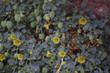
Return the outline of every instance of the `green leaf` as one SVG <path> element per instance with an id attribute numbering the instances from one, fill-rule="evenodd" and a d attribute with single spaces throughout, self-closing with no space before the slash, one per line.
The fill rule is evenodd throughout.
<path id="1" fill-rule="evenodd" d="M 18 73 L 27 73 L 25 71 L 21 70 L 19 70 Z"/>
<path id="2" fill-rule="evenodd" d="M 36 25 L 36 22 L 34 21 L 32 23 L 31 21 L 31 26 L 33 29 Z"/>
<path id="3" fill-rule="evenodd" d="M 36 16 L 39 15 L 40 11 L 38 7 L 37 9 L 34 10 L 34 13 Z"/>
<path id="4" fill-rule="evenodd" d="M 1 25 L 2 27 L 6 27 L 6 23 L 8 22 L 5 21 L 1 21 Z"/>
<path id="5" fill-rule="evenodd" d="M 44 20 L 49 21 L 50 19 L 50 18 L 49 14 L 46 14 L 43 16 Z"/>
<path id="6" fill-rule="evenodd" d="M 13 9 L 16 10 L 17 8 L 17 4 L 15 4 L 14 6 L 13 4 Z"/>
<path id="7" fill-rule="evenodd" d="M 42 73 L 48 73 L 48 68 L 44 67 L 43 66 Z"/>
<path id="8" fill-rule="evenodd" d="M 0 64 L 0 69 L 2 69 L 4 65 L 1 61 Z"/>
<path id="9" fill-rule="evenodd" d="M 47 3 L 48 1 L 49 0 L 44 0 L 44 3 Z"/>
<path id="10" fill-rule="evenodd" d="M 3 48 L 3 46 L 0 42 L 0 48 Z"/>
<path id="11" fill-rule="evenodd" d="M 53 0 L 48 0 L 48 2 L 51 2 L 55 0 Z"/>
<path id="12" fill-rule="evenodd" d="M 51 37 L 50 39 L 50 36 L 46 36 L 45 40 L 46 42 L 50 41 Z"/>
<path id="13" fill-rule="evenodd" d="M 12 71 L 12 66 L 8 65 L 4 65 L 4 68 L 3 68 L 5 72 L 6 73 L 12 73 L 13 69 Z"/>
<path id="14" fill-rule="evenodd" d="M 59 26 L 57 27 L 61 29 L 63 27 L 63 23 L 61 22 L 59 22 L 57 26 Z"/>
<path id="15" fill-rule="evenodd" d="M 59 36 L 60 34 L 59 30 L 58 32 L 57 30 L 55 33 L 55 36 Z"/>
<path id="16" fill-rule="evenodd" d="M 52 10 L 49 14 L 50 18 L 53 19 L 55 15 L 55 12 L 53 11 Z"/>
<path id="17" fill-rule="evenodd" d="M 13 24 L 11 21 L 7 21 L 6 26 L 8 29 L 12 28 Z"/>
<path id="18" fill-rule="evenodd" d="M 40 35 L 39 33 L 39 38 L 42 39 L 44 39 L 45 36 L 42 32 Z"/>
<path id="19" fill-rule="evenodd" d="M 1 27 L 5 28 L 6 26 L 9 30 L 13 25 L 14 24 L 10 21 L 7 21 L 3 20 L 5 21 L 1 21 Z"/>
<path id="20" fill-rule="evenodd" d="M 14 19 L 15 17 L 15 21 L 20 22 L 21 18 L 20 14 L 15 14 Z"/>
<path id="21" fill-rule="evenodd" d="M 61 71 L 63 72 L 61 73 L 69 73 L 71 72 L 67 69 L 65 69 Z"/>
<path id="22" fill-rule="evenodd" d="M 80 73 L 85 73 L 84 69 L 85 68 L 81 67 Z"/>
<path id="23" fill-rule="evenodd" d="M 52 56 L 50 61 L 53 62 L 55 62 L 58 58 L 57 54 L 56 56 Z"/>
<path id="24" fill-rule="evenodd" d="M 78 71 L 74 71 L 74 73 L 78 73 Z"/>
<path id="25" fill-rule="evenodd" d="M 101 60 L 102 60 L 107 57 L 107 53 L 106 52 L 102 52 L 104 53 L 101 55 Z"/>
<path id="26" fill-rule="evenodd" d="M 62 3 L 65 4 L 67 3 L 67 0 L 63 0 Z"/>
<path id="27" fill-rule="evenodd" d="M 40 15 L 36 17 L 37 21 L 37 22 L 41 21 L 42 17 Z"/>

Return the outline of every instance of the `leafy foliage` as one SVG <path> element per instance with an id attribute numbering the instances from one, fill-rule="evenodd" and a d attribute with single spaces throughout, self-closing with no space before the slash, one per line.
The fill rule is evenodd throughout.
<path id="1" fill-rule="evenodd" d="M 109 55 L 104 49 L 108 49 L 103 46 L 104 42 L 103 39 L 103 35 L 105 31 L 103 29 L 109 20 L 108 16 L 104 15 L 100 17 L 91 9 L 88 9 L 85 3 L 86 0 L 76 0 L 78 1 L 72 0 L 4 0 L 0 1 L 0 53 L 0 73 L 80 73 L 109 73 L 110 69 L 110 64 L 107 63 L 110 62 Z"/>

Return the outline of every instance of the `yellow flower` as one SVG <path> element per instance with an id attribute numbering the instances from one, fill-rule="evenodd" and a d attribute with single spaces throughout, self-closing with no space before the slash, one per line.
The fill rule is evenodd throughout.
<path id="1" fill-rule="evenodd" d="M 0 61 L 6 60 L 5 59 L 5 55 L 4 54 L 0 54 Z"/>
<path id="2" fill-rule="evenodd" d="M 44 28 L 48 30 L 50 25 L 50 23 L 45 23 L 44 26 Z"/>
<path id="3" fill-rule="evenodd" d="M 11 0 L 3 0 L 3 4 L 5 5 L 9 4 L 9 1 Z"/>
<path id="4" fill-rule="evenodd" d="M 82 25 L 88 24 L 87 23 L 87 19 L 83 17 L 82 16 L 79 20 L 79 24 Z"/>
<path id="5" fill-rule="evenodd" d="M 20 39 L 17 39 L 13 40 L 13 45 L 18 46 L 20 46 L 22 42 L 21 41 Z"/>
<path id="6" fill-rule="evenodd" d="M 66 52 L 62 51 L 60 51 L 59 50 L 58 55 L 63 58 L 66 56 Z"/>
<path id="7" fill-rule="evenodd" d="M 52 40 L 54 44 L 58 44 L 60 42 L 60 38 L 58 37 L 53 37 L 53 39 Z"/>
<path id="8" fill-rule="evenodd" d="M 7 39 L 12 40 L 16 39 L 16 35 L 14 34 L 10 34 L 9 38 Z"/>
<path id="9" fill-rule="evenodd" d="M 79 56 L 75 59 L 76 61 L 77 62 L 81 64 L 85 63 L 85 61 L 86 61 L 84 56 Z"/>
<path id="10" fill-rule="evenodd" d="M 49 51 L 47 51 L 46 57 L 50 58 L 51 56 L 52 58 L 52 53 Z"/>
<path id="11" fill-rule="evenodd" d="M 23 60 L 24 57 L 23 54 L 19 54 L 21 53 L 17 54 L 18 61 L 19 60 Z"/>

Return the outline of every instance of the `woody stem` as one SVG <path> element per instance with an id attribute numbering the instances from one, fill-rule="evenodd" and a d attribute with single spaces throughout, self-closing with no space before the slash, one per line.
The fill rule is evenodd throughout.
<path id="1" fill-rule="evenodd" d="M 61 68 L 63 64 L 63 57 L 61 60 L 61 63 L 57 71 L 56 72 L 56 73 L 60 73 Z"/>

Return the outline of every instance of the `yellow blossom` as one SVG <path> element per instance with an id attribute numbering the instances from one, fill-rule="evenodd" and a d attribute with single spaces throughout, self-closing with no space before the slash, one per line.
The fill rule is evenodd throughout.
<path id="1" fill-rule="evenodd" d="M 52 41 L 53 41 L 54 44 L 59 44 L 60 42 L 60 38 L 58 37 L 53 37 Z"/>
<path id="2" fill-rule="evenodd" d="M 82 25 L 88 24 L 87 23 L 87 19 L 83 17 L 82 16 L 79 20 L 79 24 Z"/>
<path id="3" fill-rule="evenodd" d="M 58 55 L 63 58 L 66 56 L 66 52 L 62 51 L 60 51 L 59 50 Z"/>
<path id="4" fill-rule="evenodd" d="M 44 28 L 48 30 L 50 25 L 50 23 L 45 23 L 44 26 Z"/>
<path id="5" fill-rule="evenodd" d="M 20 53 L 18 54 L 17 55 L 18 60 L 23 60 L 24 57 L 23 54 Z"/>
<path id="6" fill-rule="evenodd" d="M 2 0 L 4 5 L 10 4 L 9 3 L 10 0 Z"/>
<path id="7" fill-rule="evenodd" d="M 0 54 L 0 61 L 6 60 L 5 59 L 5 55 L 4 54 Z"/>
<path id="8" fill-rule="evenodd" d="M 52 53 L 49 51 L 47 51 L 46 57 L 50 58 L 51 56 L 52 58 Z"/>
<path id="9" fill-rule="evenodd" d="M 14 34 L 10 34 L 9 38 L 7 39 L 12 40 L 16 39 L 16 35 Z"/>
<path id="10" fill-rule="evenodd" d="M 86 61 L 84 56 L 79 56 L 75 59 L 76 61 L 77 62 L 81 64 L 85 63 L 85 61 Z"/>
<path id="11" fill-rule="evenodd" d="M 16 39 L 14 40 L 13 41 L 13 45 L 18 46 L 20 46 L 22 42 L 20 39 Z"/>

